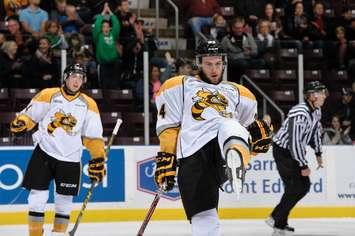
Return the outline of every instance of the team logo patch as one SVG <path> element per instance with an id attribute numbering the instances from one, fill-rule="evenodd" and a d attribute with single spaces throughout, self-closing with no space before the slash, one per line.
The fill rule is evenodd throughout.
<path id="1" fill-rule="evenodd" d="M 196 95 L 192 98 L 194 103 L 191 109 L 192 115 L 195 120 L 200 120 L 198 121 L 205 120 L 205 119 L 201 117 L 202 112 L 207 108 L 210 107 L 217 111 L 221 116 L 230 118 L 232 117 L 232 113 L 230 112 L 226 112 L 226 108 L 228 105 L 228 101 L 223 94 L 222 94 L 218 91 L 212 91 L 204 89 L 197 91 Z"/>
<path id="2" fill-rule="evenodd" d="M 69 134 L 73 133 L 72 132 L 73 127 L 75 126 L 77 122 L 76 118 L 69 113 L 70 114 L 66 114 L 62 111 L 59 111 L 54 114 L 54 117 L 52 117 L 52 121 L 48 124 L 47 130 L 49 134 L 52 134 L 53 133 L 55 129 L 60 127 L 64 130 Z"/>

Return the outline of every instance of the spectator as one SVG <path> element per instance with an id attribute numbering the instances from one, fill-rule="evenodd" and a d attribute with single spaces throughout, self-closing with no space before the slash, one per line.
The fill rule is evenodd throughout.
<path id="1" fill-rule="evenodd" d="M 161 86 L 160 77 L 160 71 L 159 67 L 153 65 L 151 69 L 150 78 L 150 82 L 152 89 L 152 94 L 151 103 L 155 103 L 155 99 L 158 92 Z"/>
<path id="2" fill-rule="evenodd" d="M 82 20 L 77 12 L 75 7 L 71 5 L 67 5 L 67 4 L 66 0 L 57 0 L 55 1 L 56 5 L 56 9 L 52 10 L 50 16 L 51 16 L 51 20 L 59 22 L 64 33 L 76 33 L 80 32 L 80 28 L 85 25 L 84 24 L 83 20 Z"/>
<path id="3" fill-rule="evenodd" d="M 45 23 L 48 19 L 48 13 L 40 8 L 39 6 L 40 4 L 40 0 L 29 0 L 29 6 L 26 8 L 20 11 L 19 18 L 23 28 L 25 32 L 31 33 L 34 37 L 38 37 L 42 34 L 44 33 L 45 25 Z"/>
<path id="4" fill-rule="evenodd" d="M 257 27 L 257 38 L 256 42 L 258 47 L 258 53 L 259 57 L 261 57 L 269 67 L 272 67 L 275 61 L 273 56 L 275 47 L 275 42 L 274 38 L 270 33 L 271 26 L 269 21 L 265 20 L 260 20 Z"/>
<path id="5" fill-rule="evenodd" d="M 212 37 L 220 42 L 223 38 L 223 37 L 227 35 L 227 28 L 226 20 L 220 15 L 216 15 L 213 19 L 213 24 L 210 30 L 210 34 Z"/>
<path id="6" fill-rule="evenodd" d="M 265 5 L 264 14 L 262 18 L 269 21 L 270 23 L 270 34 L 272 34 L 273 35 L 275 39 L 284 38 L 285 38 L 283 31 L 281 19 L 279 18 L 275 15 L 274 6 L 270 3 L 269 3 Z"/>
<path id="7" fill-rule="evenodd" d="M 128 0 L 122 0 L 117 8 L 117 10 L 115 13 L 117 17 L 121 23 L 121 29 L 119 37 L 120 44 L 121 44 L 123 48 L 126 48 L 127 44 L 135 37 L 135 32 L 134 25 L 137 19 L 136 15 L 131 12 L 130 12 Z"/>
<path id="8" fill-rule="evenodd" d="M 155 110 L 157 109 L 153 107 L 155 104 L 155 98 L 161 86 L 160 75 L 160 70 L 158 66 L 154 65 L 150 65 L 150 69 L 149 71 L 150 75 L 149 80 L 149 96 L 151 109 Z M 143 110 L 144 100 L 144 82 L 143 78 L 139 78 L 136 83 L 135 92 L 136 108 L 139 112 Z"/>
<path id="9" fill-rule="evenodd" d="M 339 117 L 340 116 L 334 115 L 332 118 L 331 123 L 331 127 L 327 128 L 324 129 L 324 133 L 323 137 L 322 142 L 325 145 L 351 145 L 352 141 L 349 135 L 350 127 L 347 127 L 344 131 L 341 126 L 341 121 Z"/>
<path id="10" fill-rule="evenodd" d="M 340 119 L 342 122 L 341 124 L 343 129 L 346 130 L 349 126 L 350 128 L 350 132 L 349 134 L 352 140 L 355 140 L 355 129 L 352 127 L 355 122 L 355 103 L 353 99 L 351 89 L 349 88 L 342 88 L 341 90 L 342 98 L 341 96 L 341 101 L 336 103 L 335 106 L 335 114 L 338 114 Z"/>
<path id="11" fill-rule="evenodd" d="M 92 52 L 85 46 L 79 51 L 74 53 L 74 58 L 73 63 L 81 64 L 85 67 L 87 72 L 86 77 L 87 77 L 87 81 L 85 85 L 86 88 L 97 88 L 99 87 L 97 75 L 97 65 L 95 60 L 94 60 Z"/>
<path id="12" fill-rule="evenodd" d="M 303 4 L 301 1 L 297 1 L 293 6 L 293 11 L 291 14 L 286 16 L 285 29 L 285 33 L 295 39 L 303 41 L 309 41 L 308 30 L 309 25 L 307 16 L 305 15 L 304 10 Z"/>
<path id="13" fill-rule="evenodd" d="M 191 29 L 195 39 L 195 46 L 201 37 L 203 27 L 211 27 L 213 24 L 213 18 L 221 15 L 220 6 L 216 0 L 184 0 L 181 3 L 181 8 L 185 15 L 188 20 L 188 24 Z"/>
<path id="14" fill-rule="evenodd" d="M 124 87 L 128 87 L 135 86 L 136 81 L 142 77 L 143 73 L 143 50 L 147 50 L 149 53 L 150 61 L 161 69 L 161 76 L 164 77 L 161 81 L 165 81 L 171 73 L 171 65 L 174 64 L 168 61 L 154 55 L 157 48 L 155 36 L 152 34 L 152 30 L 143 31 L 143 26 L 144 22 L 141 20 L 137 20 L 134 24 L 135 36 L 130 41 L 125 48 L 122 60 L 124 70 L 122 78 L 123 80 L 122 82 Z"/>
<path id="15" fill-rule="evenodd" d="M 251 26 L 253 30 L 253 34 L 256 35 L 256 28 L 258 21 L 263 15 L 265 7 L 267 0 L 242 0 L 241 7 L 239 14 L 243 14 L 242 15 L 246 20 L 247 24 Z"/>
<path id="16" fill-rule="evenodd" d="M 96 50 L 96 59 L 99 64 L 99 79 L 101 84 L 101 88 L 106 89 L 110 88 L 114 88 L 118 86 L 118 82 L 120 75 L 119 54 L 117 50 L 116 45 L 119 36 L 120 30 L 120 24 L 116 16 L 112 12 L 107 3 L 105 3 L 104 8 L 101 14 L 96 17 L 95 24 L 93 32 L 93 37 Z M 109 16 L 110 21 L 105 19 L 105 15 Z M 112 28 L 110 25 L 111 22 Z"/>
<path id="17" fill-rule="evenodd" d="M 4 33 L 0 32 L 0 48 L 2 44 L 6 41 L 6 37 Z"/>
<path id="18" fill-rule="evenodd" d="M 340 14 L 336 14 L 335 12 L 336 20 L 336 21 L 335 25 L 338 26 L 344 26 L 342 27 L 347 28 L 350 24 L 352 17 L 352 12 L 351 8 L 347 7 L 343 9 L 342 9 Z"/>
<path id="19" fill-rule="evenodd" d="M 231 74 L 235 75 L 237 80 L 244 72 L 246 68 L 258 67 L 262 67 L 262 62 L 256 58 L 258 51 L 256 43 L 252 35 L 248 33 L 245 33 L 245 23 L 244 18 L 237 17 L 231 21 L 230 28 L 231 30 L 229 34 L 223 38 L 221 43 L 223 47 L 227 54 L 229 65 L 230 70 Z"/>
<path id="20" fill-rule="evenodd" d="M 28 76 L 30 79 L 32 74 L 32 80 L 27 82 L 31 84 L 31 87 L 34 87 L 42 89 L 45 88 L 58 86 L 60 85 L 58 76 L 59 66 L 55 62 L 51 49 L 49 40 L 45 37 L 41 37 L 38 41 L 38 47 L 29 64 L 30 71 Z"/>
<path id="21" fill-rule="evenodd" d="M 45 37 L 49 40 L 50 46 L 55 57 L 60 57 L 60 50 L 61 48 L 65 49 L 68 48 L 68 45 L 65 39 L 63 32 L 60 27 L 60 26 L 57 22 L 53 21 L 47 21 L 46 24 L 45 28 L 45 32 L 44 37 Z"/>
<path id="22" fill-rule="evenodd" d="M 177 75 L 191 75 L 192 73 L 192 61 L 188 59 L 180 57 L 180 58 L 177 59 L 176 64 L 176 69 Z"/>
<path id="23" fill-rule="evenodd" d="M 94 16 L 102 11 L 102 7 L 105 2 L 107 2 L 107 1 L 87 0 L 67 0 L 67 2 L 68 4 L 76 7 L 76 10 L 78 14 L 83 21 L 88 24 L 92 24 L 93 22 L 93 16 Z"/>
<path id="24" fill-rule="evenodd" d="M 317 2 L 314 4 L 313 11 L 313 18 L 310 22 L 309 29 L 309 35 L 311 40 L 314 41 L 323 41 L 327 40 L 332 38 L 331 37 L 332 27 L 330 22 L 326 16 L 324 14 L 324 6 L 322 2 Z M 318 45 L 318 48 L 322 48 L 322 45 Z"/>
<path id="25" fill-rule="evenodd" d="M 348 43 L 346 38 L 345 31 L 344 27 L 340 26 L 336 28 L 335 32 L 337 40 L 338 46 L 337 44 L 337 49 L 336 56 L 337 62 L 336 64 L 339 69 L 345 69 L 347 61 L 346 63 L 347 57 L 346 59 L 347 53 L 347 43 Z"/>
<path id="26" fill-rule="evenodd" d="M 0 58 L 0 87 L 3 87 L 18 88 L 22 87 L 23 64 L 21 60 L 17 56 L 17 48 L 18 48 L 15 41 L 8 40 L 10 41 L 6 41 L 1 45 Z"/>
<path id="27" fill-rule="evenodd" d="M 15 41 L 18 47 L 18 55 L 22 55 L 23 51 L 24 44 L 27 39 L 30 36 L 27 32 L 27 34 L 22 31 L 20 23 L 17 16 L 12 16 L 8 18 L 6 25 L 9 33 L 8 38 Z"/>
<path id="28" fill-rule="evenodd" d="M 84 46 L 84 36 L 80 34 L 76 33 L 71 33 L 68 39 L 69 53 L 68 52 L 70 59 L 73 59 L 75 54 L 76 53 L 81 52 Z"/>
<path id="29" fill-rule="evenodd" d="M 355 18 L 352 18 L 350 21 L 350 23 L 348 27 L 347 28 L 347 36 L 349 41 L 355 41 Z"/>

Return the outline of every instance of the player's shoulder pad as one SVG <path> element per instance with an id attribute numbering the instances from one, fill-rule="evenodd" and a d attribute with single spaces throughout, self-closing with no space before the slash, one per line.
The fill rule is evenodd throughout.
<path id="1" fill-rule="evenodd" d="M 38 102 L 43 102 L 50 103 L 50 102 L 52 98 L 55 94 L 60 93 L 60 88 L 58 87 L 54 87 L 56 88 L 47 88 L 42 90 L 34 96 L 32 100 Z"/>
<path id="2" fill-rule="evenodd" d="M 240 96 L 245 97 L 252 100 L 256 100 L 256 97 L 255 96 L 249 89 L 242 85 L 238 84 L 234 82 L 227 81 L 227 83 L 231 84 L 234 88 L 238 90 L 240 94 Z"/>
<path id="3" fill-rule="evenodd" d="M 89 110 L 90 110 L 96 113 L 99 113 L 99 110 L 97 105 L 94 99 L 87 95 L 83 93 L 80 94 L 80 95 L 84 100 L 84 101 L 87 105 Z"/>
<path id="4" fill-rule="evenodd" d="M 166 91 L 177 86 L 181 85 L 183 81 L 184 75 L 179 75 L 181 76 L 176 76 L 169 79 L 164 82 L 160 88 L 158 93 L 157 96 L 158 96 L 165 91 Z"/>

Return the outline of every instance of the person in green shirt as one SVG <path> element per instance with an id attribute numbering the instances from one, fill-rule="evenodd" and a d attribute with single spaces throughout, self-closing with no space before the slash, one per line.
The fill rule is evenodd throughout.
<path id="1" fill-rule="evenodd" d="M 110 88 L 114 88 L 118 86 L 118 84 L 120 73 L 120 56 L 117 50 L 117 42 L 120 31 L 120 24 L 116 16 L 114 15 L 109 7 L 108 3 L 105 3 L 104 8 L 101 14 L 96 17 L 95 23 L 93 31 L 93 37 L 94 43 L 96 50 L 96 59 L 99 66 L 99 79 L 101 84 L 101 88 L 105 89 Z"/>

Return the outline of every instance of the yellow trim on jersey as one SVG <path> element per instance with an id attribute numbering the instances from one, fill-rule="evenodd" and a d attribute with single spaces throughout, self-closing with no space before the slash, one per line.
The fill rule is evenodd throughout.
<path id="1" fill-rule="evenodd" d="M 232 82 L 227 82 L 233 85 L 239 92 L 241 97 L 246 97 L 252 100 L 256 100 L 256 98 L 254 94 L 247 88 L 242 85 Z"/>
<path id="2" fill-rule="evenodd" d="M 50 88 L 44 89 L 38 93 L 38 94 L 34 96 L 32 100 L 38 102 L 43 102 L 50 103 L 51 100 L 54 94 L 58 93 L 60 90 L 61 89 L 57 87 L 55 88 Z"/>
<path id="3" fill-rule="evenodd" d="M 243 146 L 239 144 L 233 144 L 228 148 L 234 149 L 241 153 L 243 161 L 244 166 L 246 167 L 249 163 L 251 157 L 250 152 L 250 151 Z"/>
<path id="4" fill-rule="evenodd" d="M 142 221 L 146 214 L 146 209 L 124 209 L 89 209 L 85 210 L 85 217 L 83 217 L 81 222 L 104 222 L 127 221 Z M 318 207 L 295 207 L 290 214 L 290 218 L 305 218 L 344 217 L 355 217 L 355 207 L 344 206 L 335 207 L 322 206 Z M 218 214 L 221 219 L 265 219 L 273 209 L 267 207 L 243 208 L 238 207 L 238 208 L 218 208 Z M 152 216 L 152 220 L 187 220 L 183 209 L 161 208 L 157 208 Z M 28 221 L 28 214 L 24 210 L 19 212 L 0 212 L 0 225 L 26 224 Z M 47 211 L 45 215 L 45 223 L 52 223 L 55 213 L 54 211 Z M 74 210 L 71 214 L 70 220 L 73 224 L 80 210 Z"/>
<path id="5" fill-rule="evenodd" d="M 160 151 L 163 152 L 171 153 L 176 154 L 176 150 L 178 134 L 180 129 L 180 127 L 177 127 L 173 128 L 168 128 L 159 134 L 160 146 Z"/>
<path id="6" fill-rule="evenodd" d="M 99 110 L 97 105 L 94 99 L 93 99 L 87 95 L 83 93 L 81 93 L 82 97 L 84 98 L 87 103 L 88 107 L 88 109 L 98 114 L 99 114 Z"/>
<path id="7" fill-rule="evenodd" d="M 168 89 L 175 87 L 182 84 L 182 83 L 184 76 L 176 76 L 174 77 L 173 77 L 164 82 L 162 86 L 160 88 L 158 94 L 157 92 L 157 96 L 158 96 L 163 92 Z"/>
<path id="8" fill-rule="evenodd" d="M 66 93 L 63 86 L 60 88 L 60 91 L 62 95 L 66 100 L 71 101 L 72 101 L 77 98 L 81 95 L 81 92 L 80 91 L 75 94 L 76 95 L 71 95 Z"/>
<path id="9" fill-rule="evenodd" d="M 88 150 L 90 154 L 92 159 L 102 157 L 106 157 L 104 145 L 104 141 L 103 139 L 95 138 L 91 138 L 83 137 L 83 143 L 84 145 Z"/>
<path id="10" fill-rule="evenodd" d="M 14 119 L 18 121 L 18 120 L 22 120 L 25 124 L 26 128 L 26 131 L 29 131 L 33 129 L 36 125 L 36 123 L 27 115 L 25 114 L 21 114 L 19 115 Z"/>

